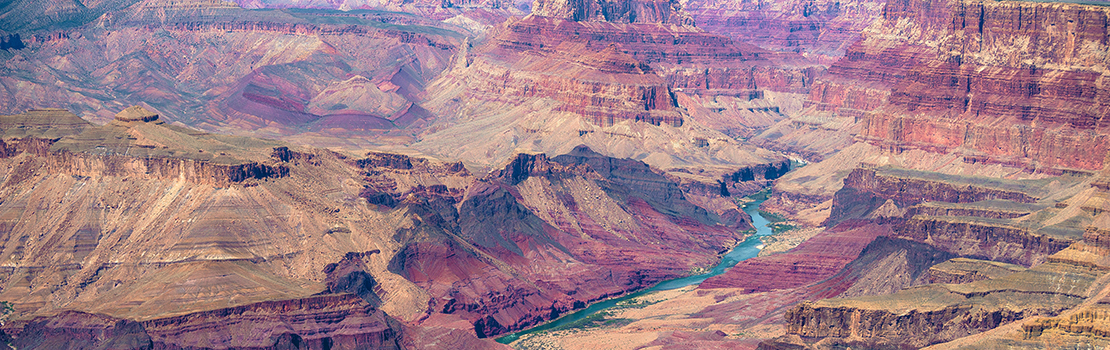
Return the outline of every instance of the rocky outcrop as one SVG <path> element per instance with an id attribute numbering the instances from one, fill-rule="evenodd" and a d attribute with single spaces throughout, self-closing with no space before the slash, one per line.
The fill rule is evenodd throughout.
<path id="1" fill-rule="evenodd" d="M 995 328 L 1006 323 L 1034 315 L 1053 316 L 1080 303 L 1091 295 L 1088 289 L 1106 269 L 1082 263 L 1054 261 L 1024 271 L 1016 272 L 992 279 L 964 284 L 938 284 L 915 287 L 887 296 L 830 299 L 799 304 L 786 313 L 788 334 L 810 340 L 825 338 L 824 343 L 848 340 L 866 343 L 865 347 L 884 347 L 899 346 L 920 347 L 947 341 Z M 776 342 L 789 341 L 789 336 L 768 343 L 772 347 Z M 1046 275 L 1064 279 L 1045 280 Z"/>
<path id="2" fill-rule="evenodd" d="M 123 122 L 152 122 L 158 120 L 159 115 L 146 109 L 141 106 L 132 106 L 116 114 L 115 120 Z"/>
<path id="3" fill-rule="evenodd" d="M 920 149 L 932 152 L 962 154 L 964 162 L 1000 164 L 1033 172 L 1060 173 L 1073 170 L 1095 170 L 1103 167 L 1108 125 L 1104 114 L 1102 69 L 1108 62 L 1083 46 L 1104 47 L 1106 9 L 1096 6 L 1073 4 L 1062 6 L 1031 2 L 925 1 L 889 1 L 872 28 L 865 31 L 862 40 L 848 48 L 845 56 L 829 68 L 830 77 L 813 89 L 808 104 L 813 109 L 851 116 L 861 123 L 860 137 L 866 141 L 896 151 Z M 1039 50 L 1021 50 L 1019 42 L 1038 46 Z M 832 95 L 821 93 L 829 87 L 842 92 Z"/>
<path id="4" fill-rule="evenodd" d="M 21 349 L 93 349 L 97 348 L 124 349 L 334 349 L 399 349 L 400 324 L 357 296 L 350 294 L 334 294 L 288 300 L 270 301 L 235 307 L 142 321 L 136 321 L 74 311 L 65 312 L 51 317 L 40 317 L 14 327 L 6 327 L 5 331 L 14 334 L 11 344 Z"/>
<path id="5" fill-rule="evenodd" d="M 808 337 L 828 337 L 843 338 L 862 337 L 869 340 L 867 347 L 893 347 L 899 344 L 908 348 L 918 348 L 952 339 L 959 335 L 982 332 L 1022 318 L 1026 316 L 1022 310 L 982 310 L 969 306 L 961 306 L 923 312 L 912 312 L 905 314 L 897 314 L 881 310 L 873 310 L 849 308 L 819 308 L 807 303 L 803 303 L 787 312 L 788 333 Z"/>
<path id="6" fill-rule="evenodd" d="M 985 219 L 971 220 L 963 218 L 916 216 L 895 228 L 895 236 L 922 242 L 928 242 L 934 246 L 963 256 L 974 257 L 1028 266 L 1035 265 L 1044 261 L 1046 257 L 1067 247 L 1080 238 L 1075 236 L 1060 236 L 1036 232 L 1030 229 L 1001 222 L 992 222 Z"/>
<path id="7" fill-rule="evenodd" d="M 58 172 L 80 176 L 140 176 L 163 179 L 171 179 L 184 178 L 193 182 L 221 186 L 253 180 L 282 177 L 288 174 L 288 168 L 280 165 L 261 164 L 253 162 L 242 164 L 224 165 L 202 160 L 175 158 L 140 158 L 114 154 L 102 155 L 58 151 L 56 152 L 45 152 L 43 156 L 32 161 L 40 164 L 40 168 L 26 168 L 21 170 L 34 173 L 45 172 Z M 9 140 L 0 149 L 7 149 L 10 155 L 17 155 L 25 151 L 35 151 L 36 145 L 53 144 L 49 141 L 38 139 Z"/>
<path id="8" fill-rule="evenodd" d="M 911 171 L 904 172 L 900 175 L 897 171 L 880 172 L 873 169 L 856 169 L 844 179 L 845 187 L 874 193 L 886 199 L 891 199 L 903 204 L 915 204 L 926 201 L 934 201 L 954 203 L 966 203 L 990 200 L 1006 200 L 1024 203 L 1036 202 L 1037 198 L 1019 190 L 992 186 L 989 182 L 985 182 L 978 186 L 969 185 L 976 180 L 933 173 L 934 179 L 919 177 Z M 928 173 L 919 173 L 923 175 Z"/>
<path id="9" fill-rule="evenodd" d="M 229 157 L 226 152 L 247 148 L 235 144 L 250 144 L 246 140 L 193 132 L 167 125 L 157 119 L 159 115 L 137 106 L 119 113 L 112 124 L 96 127 L 84 121 L 73 122 L 74 114 L 53 110 L 39 110 L 0 119 L 0 129 L 5 130 L 5 139 L 0 139 L 0 157 L 15 157 L 24 152 L 36 156 L 30 160 L 40 167 L 21 167 L 19 171 L 71 174 L 77 176 L 138 176 L 162 179 L 182 178 L 192 182 L 224 186 L 234 183 L 288 176 L 289 168 L 272 159 L 260 157 L 267 151 L 265 143 L 254 144 L 249 153 L 255 153 L 242 158 Z M 272 150 L 280 159 L 282 155 L 291 155 L 286 148 Z M 167 144 L 177 147 L 198 147 L 194 150 L 169 149 Z M 25 177 L 31 174 L 20 174 L 16 177 Z M 23 138 L 9 138 L 9 134 Z"/>
<path id="10" fill-rule="evenodd" d="M 365 157 L 352 162 L 353 165 L 363 169 L 363 174 L 368 183 L 359 193 L 359 197 L 366 199 L 369 203 L 386 207 L 393 208 L 407 201 L 411 204 L 422 203 L 433 206 L 445 217 L 454 218 L 455 214 L 442 211 L 443 206 L 453 206 L 462 200 L 467 185 L 472 175 L 460 162 L 446 163 L 425 158 L 381 152 L 368 152 Z M 417 179 L 429 175 L 439 181 L 421 181 Z"/>
<path id="11" fill-rule="evenodd" d="M 721 275 L 711 277 L 699 285 L 698 289 L 739 288 L 747 292 L 764 292 L 779 289 L 797 288 L 823 280 L 836 274 L 850 262 L 856 259 L 865 248 L 878 236 L 891 234 L 888 227 L 864 223 L 847 223 L 812 237 L 790 252 L 745 260 Z"/>
<path id="12" fill-rule="evenodd" d="M 447 314 L 472 322 L 475 334 L 485 337 L 526 328 L 596 301 L 638 289 L 666 279 L 687 274 L 691 266 L 703 266 L 742 237 L 738 230 L 715 225 L 718 217 L 687 202 L 678 186 L 639 161 L 602 156 L 582 146 L 567 154 L 550 158 L 542 154 L 519 154 L 502 169 L 472 183 L 460 204 L 436 209 L 430 204 L 406 204 L 407 209 L 419 214 L 421 226 L 398 232 L 394 238 L 405 245 L 390 261 L 390 270 L 427 289 L 433 296 L 428 325 Z"/>
<path id="13" fill-rule="evenodd" d="M 843 56 L 845 49 L 858 39 L 863 29 L 881 14 L 883 2 L 877 1 L 790 1 L 756 2 L 711 0 L 689 1 L 685 6 L 700 27 L 712 32 L 720 33 L 776 51 L 804 52 L 810 59 L 825 64 L 830 63 Z"/>
<path id="14" fill-rule="evenodd" d="M 844 180 L 844 186 L 834 194 L 831 212 L 825 224 L 833 225 L 845 219 L 865 217 L 869 215 L 890 216 L 875 212 L 885 205 L 894 208 L 905 208 L 928 202 L 965 203 L 992 201 L 1027 203 L 1034 203 L 1039 198 L 1027 192 L 1037 192 L 1036 186 L 1033 182 L 1025 181 L 1009 182 L 915 171 L 906 169 L 865 167 L 852 170 Z M 909 217 L 909 211 L 902 211 L 897 217 Z M 985 210 L 973 211 L 964 210 L 960 213 L 979 213 Z M 926 205 L 925 209 L 915 209 L 911 213 L 918 213 L 930 207 Z M 989 216 L 1009 216 L 1002 214 L 984 215 Z"/>
<path id="15" fill-rule="evenodd" d="M 1023 206 L 1016 203 L 1004 201 L 992 201 L 979 205 L 954 205 L 949 203 L 937 202 L 926 202 L 907 208 L 904 216 L 909 217 L 917 215 L 942 216 L 957 216 L 978 217 L 996 219 L 1012 219 L 1027 215 L 1041 209 L 1040 207 L 1035 205 Z"/>
<path id="16" fill-rule="evenodd" d="M 960 284 L 1002 277 L 1017 272 L 1024 271 L 1025 268 L 1017 265 L 1002 263 L 993 261 L 969 259 L 965 258 L 955 258 L 939 264 L 929 267 L 927 275 L 925 279 L 927 283 L 937 283 Z"/>
<path id="17" fill-rule="evenodd" d="M 616 23 L 651 23 L 690 26 L 694 24 L 693 19 L 683 10 L 680 2 L 674 0 L 634 1 L 578 0 L 535 0 L 532 7 L 532 15 L 563 19 L 574 21 L 598 21 Z"/>

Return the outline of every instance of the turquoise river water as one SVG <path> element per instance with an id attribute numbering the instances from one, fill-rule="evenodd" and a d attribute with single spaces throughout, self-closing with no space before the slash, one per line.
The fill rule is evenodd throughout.
<path id="1" fill-rule="evenodd" d="M 617 298 L 605 300 L 590 305 L 586 308 L 569 314 L 547 323 L 531 328 L 497 338 L 498 343 L 508 344 L 527 334 L 545 331 L 561 327 L 579 321 L 599 312 L 604 311 L 623 301 L 638 297 L 652 292 L 676 289 L 692 285 L 697 285 L 709 278 L 723 273 L 740 262 L 757 256 L 762 246 L 760 237 L 772 234 L 772 230 L 768 225 L 770 221 L 759 213 L 758 208 L 763 201 L 759 200 L 746 204 L 743 210 L 751 216 L 756 230 L 755 234 L 739 244 L 722 257 L 721 261 L 707 273 L 664 281 L 650 288 L 633 293 Z"/>

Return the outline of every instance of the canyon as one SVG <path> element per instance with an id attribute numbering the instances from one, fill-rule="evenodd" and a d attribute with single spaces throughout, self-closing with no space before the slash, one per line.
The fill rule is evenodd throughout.
<path id="1" fill-rule="evenodd" d="M 957 0 L 819 1 L 645 0 L 603 1 L 76 0 L 53 2 L 17 1 L 0 6 L 0 296 L 13 309 L 0 321 L 0 340 L 20 349 L 417 349 L 726 348 L 733 349 L 1098 348 L 1108 345 L 1107 300 L 1110 289 L 1110 122 L 1106 118 L 1108 7 L 1091 3 Z M 703 274 L 755 231 L 752 202 L 769 222 L 759 254 L 695 285 L 633 294 L 672 279 Z M 624 296 L 615 306 L 570 324 L 498 343 L 493 338 L 532 328 L 599 302 Z"/>
<path id="2" fill-rule="evenodd" d="M 18 315 L 2 329 L 17 345 L 31 348 L 121 346 L 184 348 L 320 347 L 437 347 L 442 336 L 466 347 L 498 347 L 484 337 L 527 327 L 601 299 L 635 290 L 713 263 L 716 255 L 736 244 L 751 227 L 750 218 L 737 210 L 722 216 L 687 202 L 679 185 L 638 160 L 609 158 L 581 145 L 565 155 L 520 154 L 499 171 L 477 176 L 461 163 L 379 152 L 356 155 L 294 146 L 275 141 L 207 133 L 169 124 L 141 106 L 122 110 L 111 123 L 96 126 L 64 110 L 36 110 L 4 117 L 2 223 L 6 260 L 1 298 L 12 301 Z M 220 332 L 245 332 L 253 337 L 227 337 Z M 198 339 L 228 339 L 220 343 L 191 343 Z M 62 334 L 84 334 L 81 338 L 61 339 Z"/>

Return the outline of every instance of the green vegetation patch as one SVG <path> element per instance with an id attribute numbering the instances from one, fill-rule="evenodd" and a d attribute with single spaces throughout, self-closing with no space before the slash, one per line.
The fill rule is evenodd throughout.
<path id="1" fill-rule="evenodd" d="M 789 224 L 775 223 L 767 225 L 771 227 L 773 234 L 777 234 L 788 231 L 796 229 L 797 227 Z"/>
<path id="2" fill-rule="evenodd" d="M 635 320 L 624 318 L 607 318 L 615 314 L 611 311 L 604 311 L 593 314 L 587 317 L 559 327 L 548 330 L 548 332 L 554 332 L 572 330 L 585 330 L 594 328 L 611 327 L 620 327 L 631 323 Z"/>
<path id="3" fill-rule="evenodd" d="M 750 195 L 745 197 L 745 198 L 749 199 L 753 201 L 761 201 L 766 200 L 770 197 L 772 189 L 769 187 L 761 191 Z"/>
<path id="4" fill-rule="evenodd" d="M 758 210 L 759 214 L 761 215 L 771 223 L 773 224 L 775 223 L 788 221 L 785 217 L 779 214 L 761 210 Z"/>

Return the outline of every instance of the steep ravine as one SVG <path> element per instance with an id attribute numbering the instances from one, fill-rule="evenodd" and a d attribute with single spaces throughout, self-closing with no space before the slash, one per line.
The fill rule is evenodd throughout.
<path id="1" fill-rule="evenodd" d="M 624 301 L 636 298 L 653 292 L 671 290 L 693 285 L 699 285 L 707 279 L 724 273 L 741 261 L 756 257 L 763 246 L 760 237 L 771 235 L 772 231 L 769 225 L 770 221 L 758 209 L 764 200 L 758 200 L 744 205 L 744 211 L 752 217 L 752 222 L 756 229 L 753 234 L 722 257 L 720 263 L 706 273 L 663 281 L 650 288 L 623 296 L 595 303 L 579 311 L 572 313 L 550 322 L 531 328 L 497 338 L 498 342 L 505 344 L 513 343 L 525 335 L 559 328 L 574 323 L 611 308 Z"/>

